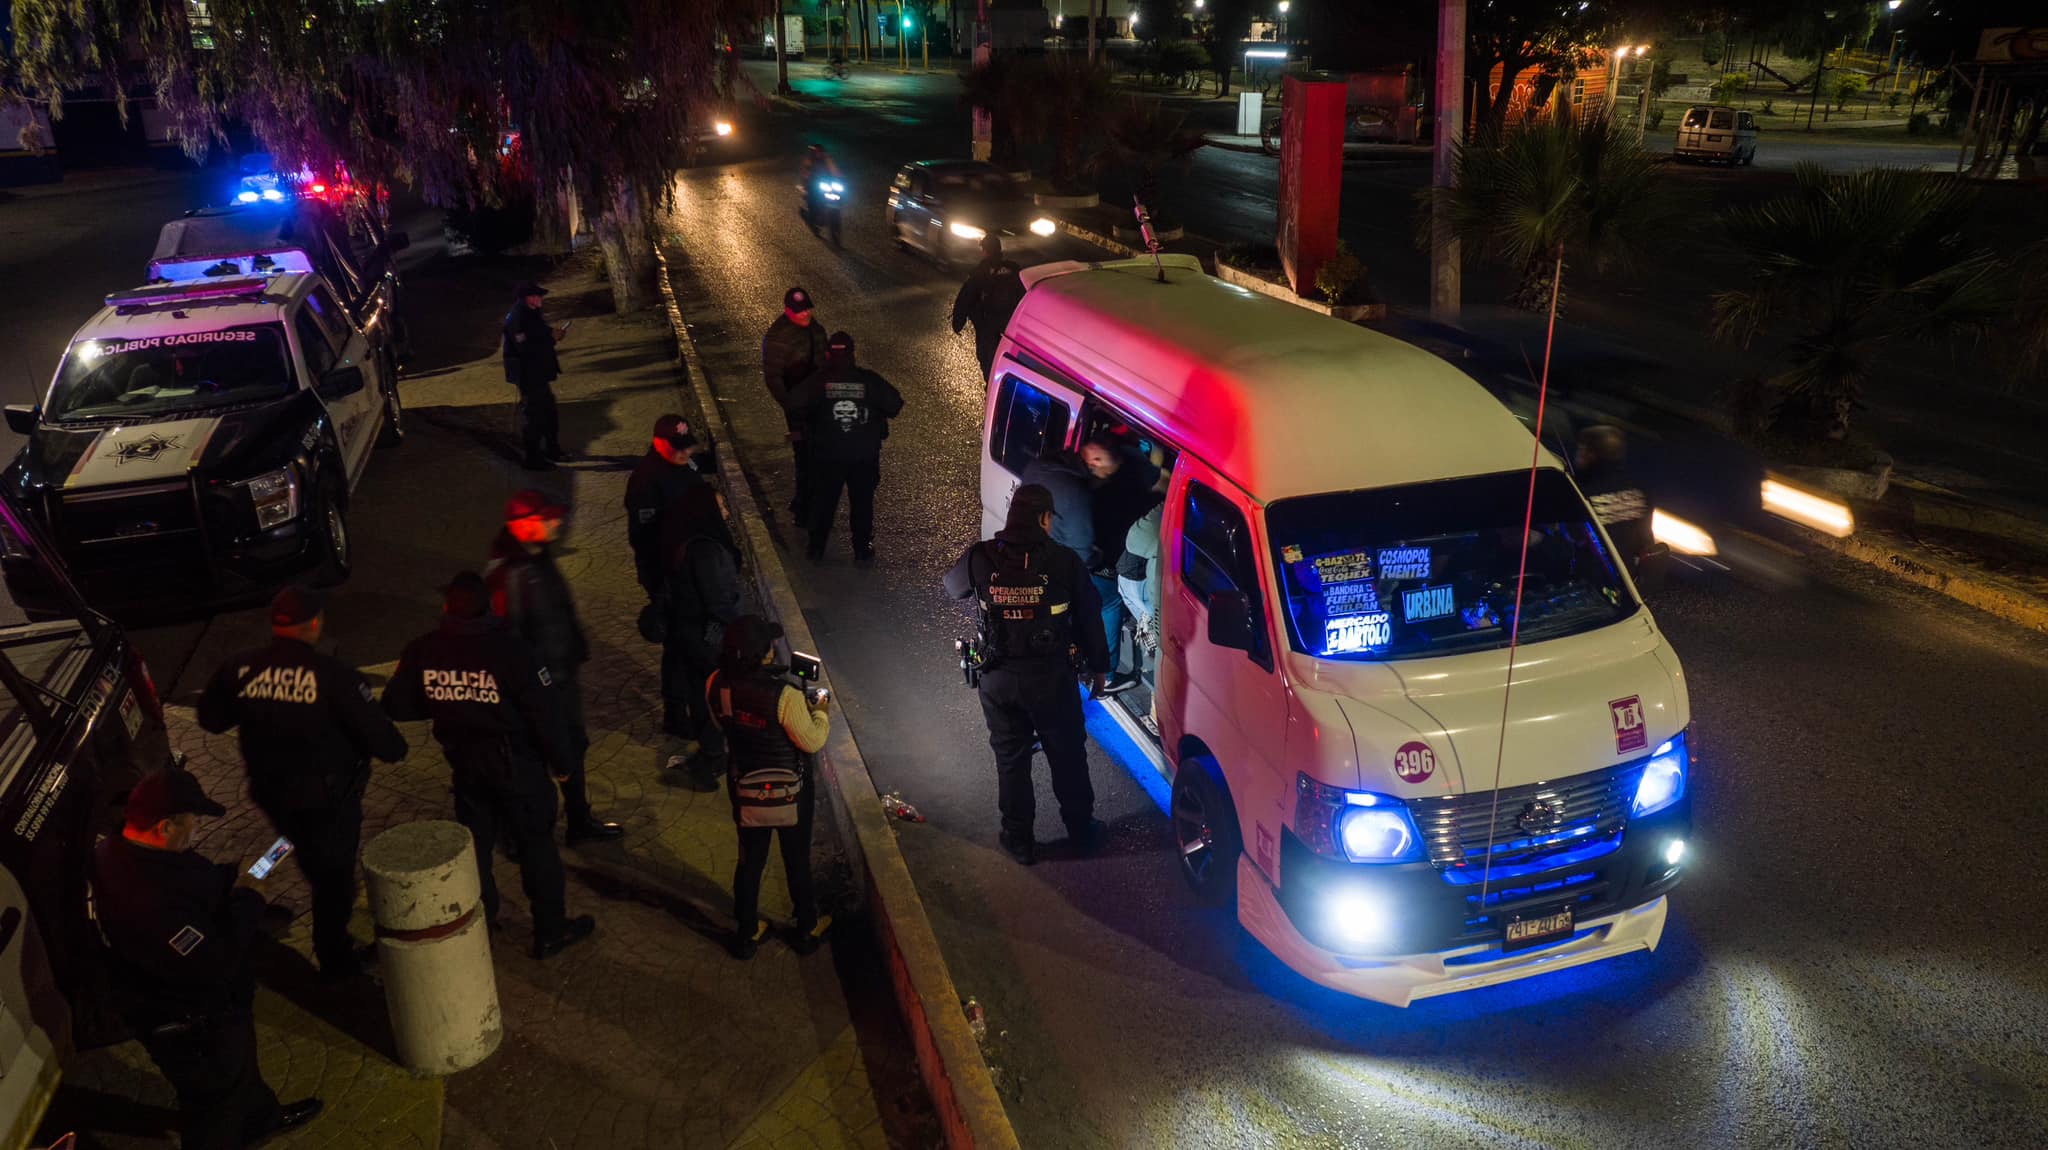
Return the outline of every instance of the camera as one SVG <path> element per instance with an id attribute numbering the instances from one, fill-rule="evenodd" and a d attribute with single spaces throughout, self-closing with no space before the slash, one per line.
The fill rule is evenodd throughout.
<path id="1" fill-rule="evenodd" d="M 814 684 L 822 677 L 822 661 L 815 656 L 801 652 L 791 651 L 788 670 L 793 677 L 806 683 Z"/>

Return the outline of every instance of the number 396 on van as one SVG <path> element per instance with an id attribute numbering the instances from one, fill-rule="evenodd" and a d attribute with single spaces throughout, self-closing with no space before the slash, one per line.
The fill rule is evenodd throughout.
<path id="1" fill-rule="evenodd" d="M 1326 987 L 1396 1005 L 1657 947 L 1690 834 L 1688 696 L 1680 665 L 1572 478 L 1548 452 L 1536 456 L 1529 432 L 1472 380 L 1419 348 L 1209 278 L 1191 257 L 1166 256 L 1159 271 L 1150 260 L 1033 267 L 990 379 L 982 462 L 984 526 L 992 533 L 1025 466 L 1043 456 L 1106 440 L 1163 471 L 1157 567 L 1144 592 L 1153 632 L 1137 651 L 1143 686 L 1105 702 L 1171 778 L 1170 816 L 1185 877 L 1200 897 L 1235 904 L 1242 925 L 1291 967 Z"/>

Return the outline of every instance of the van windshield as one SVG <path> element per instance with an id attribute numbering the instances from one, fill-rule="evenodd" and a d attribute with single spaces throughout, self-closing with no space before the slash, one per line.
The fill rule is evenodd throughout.
<path id="1" fill-rule="evenodd" d="M 71 345 L 50 394 L 46 417 L 54 422 L 100 418 L 158 417 L 228 405 L 284 397 L 295 387 L 281 325 L 258 324 L 130 339 L 85 340 Z"/>
<path id="2" fill-rule="evenodd" d="M 1521 561 L 1520 537 L 1528 492 L 1527 472 L 1512 472 L 1424 484 L 1295 498 L 1274 502 L 1266 513 L 1293 649 L 1319 658 L 1361 661 L 1416 658 L 1506 647 L 1514 620 L 1515 584 Z M 1546 468 L 1537 478 L 1519 642 L 1543 641 L 1605 626 L 1629 617 L 1638 607 L 1580 496 L 1562 472 Z"/>

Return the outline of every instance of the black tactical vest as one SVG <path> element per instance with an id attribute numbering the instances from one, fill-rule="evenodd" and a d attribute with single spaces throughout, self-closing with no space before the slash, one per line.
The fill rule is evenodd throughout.
<path id="1" fill-rule="evenodd" d="M 1055 544 L 1028 547 L 992 540 L 979 546 L 975 585 L 982 618 L 983 634 L 991 660 L 1066 660 L 1073 641 L 1071 605 L 1065 585 L 1052 579 L 1050 550 Z"/>

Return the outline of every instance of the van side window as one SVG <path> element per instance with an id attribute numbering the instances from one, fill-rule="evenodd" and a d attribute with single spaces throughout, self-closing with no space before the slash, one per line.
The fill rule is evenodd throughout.
<path id="1" fill-rule="evenodd" d="M 307 296 L 306 307 L 315 317 L 338 353 L 344 349 L 353 325 L 325 286 L 316 286 Z"/>
<path id="2" fill-rule="evenodd" d="M 1270 668 L 1252 535 L 1243 514 L 1226 497 L 1198 483 L 1189 483 L 1182 526 L 1180 571 L 1185 584 L 1205 606 L 1214 591 L 1241 590 L 1250 601 L 1257 639 L 1251 658 Z"/>
<path id="3" fill-rule="evenodd" d="M 1171 472 L 1178 452 L 1144 428 L 1135 424 L 1121 413 L 1091 397 L 1084 401 L 1081 411 L 1081 434 L 1078 441 L 1084 444 L 1093 439 L 1109 439 L 1122 445 L 1142 456 L 1149 456 L 1154 448 L 1161 453 L 1160 469 Z"/>
<path id="4" fill-rule="evenodd" d="M 1734 119 L 1732 111 L 1725 109 L 1716 109 L 1712 111 L 1709 126 L 1710 130 L 1727 130 L 1733 127 Z"/>
<path id="5" fill-rule="evenodd" d="M 1064 445 L 1069 417 L 1066 404 L 1015 375 L 1006 375 L 1003 379 L 991 423 L 989 444 L 991 457 L 1011 473 L 1020 475 L 1031 462 Z"/>

